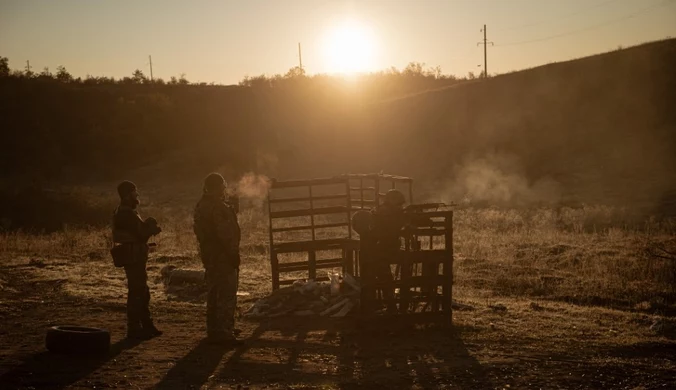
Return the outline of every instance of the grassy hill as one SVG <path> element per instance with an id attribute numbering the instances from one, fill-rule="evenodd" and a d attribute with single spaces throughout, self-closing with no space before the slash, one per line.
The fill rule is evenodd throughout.
<path id="1" fill-rule="evenodd" d="M 676 208 L 676 72 L 676 39 L 671 39 L 566 62 L 557 63 L 481 80 L 440 79 L 417 72 L 368 76 L 355 82 L 323 76 L 285 78 L 259 82 L 249 86 L 162 85 L 58 82 L 54 80 L 0 77 L 0 108 L 3 128 L 0 145 L 0 215 L 17 221 L 23 205 L 41 201 L 37 188 L 84 186 L 113 189 L 116 181 L 127 177 L 169 200 L 177 193 L 191 193 L 208 171 L 219 169 L 233 179 L 249 171 L 280 178 L 319 176 L 348 172 L 386 172 L 413 176 L 417 182 L 417 192 L 427 199 L 502 206 L 606 204 L 625 207 L 644 215 L 673 213 Z M 33 201 L 16 201 L 28 193 Z M 28 182 L 31 190 L 22 191 Z"/>
<path id="2" fill-rule="evenodd" d="M 367 107 L 360 113 L 361 131 L 371 143 L 369 150 L 376 150 L 373 166 L 426 178 L 444 189 L 456 200 L 462 196 L 494 202 L 560 201 L 597 202 L 646 207 L 655 206 L 671 196 L 676 188 L 676 72 L 676 40 L 672 39 L 566 62 L 553 64 L 384 102 Z"/>

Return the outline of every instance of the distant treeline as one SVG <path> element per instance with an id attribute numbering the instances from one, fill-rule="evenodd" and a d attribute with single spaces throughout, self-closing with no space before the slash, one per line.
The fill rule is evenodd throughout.
<path id="1" fill-rule="evenodd" d="M 102 177 L 118 175 L 130 169 L 180 154 L 187 164 L 227 164 L 240 170 L 256 169 L 262 158 L 278 160 L 278 153 L 303 143 L 298 132 L 312 125 L 313 118 L 341 115 L 346 108 L 374 101 L 442 87 L 462 81 L 452 76 L 444 75 L 439 68 L 426 68 L 421 63 L 412 63 L 401 71 L 395 69 L 361 76 L 352 81 L 324 75 L 307 76 L 297 68 L 290 69 L 285 75 L 245 77 L 237 87 L 189 82 L 184 75 L 173 77 L 167 82 L 159 78 L 150 79 L 140 70 L 134 71 L 131 76 L 118 79 L 106 77 L 74 77 L 61 65 L 54 74 L 46 68 L 40 72 L 10 70 L 8 58 L 0 57 L 0 162 L 0 176 L 27 175 L 37 179 L 56 178 L 64 174 L 94 174 Z"/>
<path id="2" fill-rule="evenodd" d="M 297 67 L 283 75 L 247 77 L 237 86 L 192 85 L 184 76 L 168 83 L 150 82 L 140 70 L 123 80 L 72 79 L 63 68 L 52 76 L 11 72 L 6 65 L 0 73 L 0 167 L 2 176 L 50 178 L 91 176 L 117 178 L 142 166 L 163 176 L 163 182 L 177 177 L 177 168 L 202 176 L 207 170 L 225 166 L 233 174 L 251 171 L 280 178 L 321 176 L 349 172 L 385 172 L 415 177 L 419 193 L 429 186 L 432 199 L 458 201 L 465 198 L 488 205 L 507 205 L 573 203 L 605 203 L 653 210 L 676 209 L 676 63 L 676 38 L 590 57 L 479 80 L 457 79 L 414 62 L 401 71 L 387 71 L 348 79 L 323 75 L 307 76 Z"/>

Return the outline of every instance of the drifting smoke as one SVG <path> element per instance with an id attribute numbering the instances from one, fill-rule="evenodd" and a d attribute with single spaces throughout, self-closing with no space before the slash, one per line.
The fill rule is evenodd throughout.
<path id="1" fill-rule="evenodd" d="M 258 208 L 262 207 L 268 193 L 271 183 L 270 179 L 266 176 L 252 173 L 247 173 L 239 180 L 236 186 L 236 193 L 239 198 L 245 198 L 239 201 L 249 202 L 251 206 Z"/>
<path id="2" fill-rule="evenodd" d="M 561 198 L 561 185 L 551 178 L 541 178 L 532 182 L 527 179 L 525 172 L 517 158 L 507 155 L 490 155 L 479 159 L 471 159 L 462 164 L 455 169 L 455 180 L 445 192 L 449 198 L 463 204 L 505 206 L 523 206 L 539 204 L 552 204 L 558 202 Z"/>

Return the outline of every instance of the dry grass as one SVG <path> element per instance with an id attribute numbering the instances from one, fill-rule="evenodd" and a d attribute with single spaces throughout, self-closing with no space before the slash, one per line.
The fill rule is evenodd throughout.
<path id="1" fill-rule="evenodd" d="M 675 303 L 676 292 L 674 288 L 676 261 L 646 256 L 646 249 L 655 244 L 675 245 L 676 225 L 673 221 L 647 220 L 638 225 L 622 210 L 603 207 L 588 207 L 581 209 L 528 209 L 524 210 L 460 209 L 455 213 L 455 295 L 463 300 L 481 297 L 529 297 L 648 311 L 672 310 Z M 108 260 L 109 233 L 107 229 L 90 228 L 39 235 L 16 232 L 0 234 L 0 251 L 4 258 L 20 256 L 28 261 L 46 261 L 50 259 L 73 259 L 82 265 L 97 263 L 106 278 L 122 284 L 118 274 L 108 275 L 112 268 Z M 187 208 L 152 207 L 141 211 L 147 215 L 157 215 L 165 230 L 156 240 L 160 248 L 151 257 L 160 264 L 169 263 L 189 268 L 200 268 L 192 225 L 191 210 Z M 270 271 L 268 261 L 268 221 L 262 209 L 250 208 L 242 211 L 240 218 L 243 232 L 242 249 L 243 260 L 242 273 L 243 286 L 255 292 L 264 293 L 270 288 Z M 80 270 L 81 275 L 88 275 L 87 270 Z"/>
<path id="2" fill-rule="evenodd" d="M 317 371 L 328 388 L 342 388 L 337 383 L 367 383 L 377 387 L 398 377 L 418 384 L 409 388 L 435 388 L 429 384 L 450 379 L 466 388 L 512 387 L 517 388 L 557 388 L 616 387 L 628 383 L 652 388 L 672 382 L 674 363 L 669 354 L 673 349 L 674 261 L 646 256 L 645 248 L 660 243 L 670 249 L 674 243 L 673 224 L 648 220 L 641 230 L 618 223 L 615 227 L 588 229 L 600 216 L 619 218 L 606 208 L 577 210 L 517 210 L 461 209 L 455 214 L 455 299 L 466 306 L 453 312 L 453 322 L 460 335 L 460 344 L 449 341 L 447 331 L 407 331 L 402 345 L 393 344 L 392 334 L 379 329 L 362 337 L 360 331 L 323 329 L 321 320 L 304 332 L 295 321 L 276 329 L 244 319 L 238 320 L 251 347 L 219 356 L 223 370 L 203 377 L 212 385 L 237 381 L 258 389 L 257 384 L 270 382 L 307 383 Z M 113 267 L 106 249 L 109 242 L 107 229 L 90 228 L 36 236 L 20 232 L 0 234 L 0 261 L 9 274 L 0 276 L 0 314 L 12 324 L 28 324 L 0 329 L 0 343 L 16 357 L 25 352 L 15 340 L 23 340 L 22 345 L 42 346 L 41 329 L 48 323 L 82 321 L 123 334 L 126 293 L 124 272 Z M 169 264 L 184 268 L 201 268 L 188 208 L 142 209 L 144 215 L 156 215 L 165 229 L 158 239 L 158 251 L 152 254 L 148 267 L 152 310 L 165 332 L 165 336 L 121 355 L 96 372 L 83 374 L 83 381 L 97 380 L 101 383 L 137 383 L 139 388 L 148 388 L 177 375 L 166 363 L 183 367 L 179 376 L 202 383 L 184 372 L 200 373 L 201 359 L 189 364 L 199 348 L 187 353 L 203 335 L 204 300 L 166 294 L 159 270 Z M 238 299 L 240 311 L 270 291 L 267 219 L 260 209 L 246 209 L 240 215 L 243 232 L 240 291 L 252 294 Z M 28 366 L 30 372 L 45 372 L 44 366 Z M 20 367 L 13 375 L 27 381 Z M 363 379 L 354 367 L 365 373 Z M 313 384 L 297 388 L 316 388 Z"/>

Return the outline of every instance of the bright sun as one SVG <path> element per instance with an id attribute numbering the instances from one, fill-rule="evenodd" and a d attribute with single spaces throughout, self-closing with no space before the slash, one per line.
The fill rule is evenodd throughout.
<path id="1" fill-rule="evenodd" d="M 328 32 L 323 43 L 324 53 L 327 71 L 331 73 L 339 73 L 350 74 L 374 70 L 375 66 L 375 55 L 376 46 L 373 34 L 368 28 L 354 21 L 350 21 L 341 24 L 335 27 Z"/>

